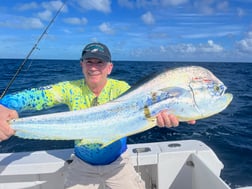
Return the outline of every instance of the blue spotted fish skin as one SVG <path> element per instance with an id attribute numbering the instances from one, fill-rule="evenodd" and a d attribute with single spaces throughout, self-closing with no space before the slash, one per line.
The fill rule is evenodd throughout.
<path id="1" fill-rule="evenodd" d="M 132 89 L 120 97 L 108 103 L 94 107 L 82 110 L 58 113 L 22 118 L 11 121 L 11 127 L 17 131 L 15 135 L 23 138 L 36 139 L 65 140 L 71 140 L 82 139 L 83 144 L 97 143 L 106 146 L 123 137 L 132 135 L 149 129 L 156 126 L 156 114 L 162 110 L 166 110 L 178 117 L 179 121 L 187 121 L 201 119 L 214 115 L 224 110 L 232 100 L 232 94 L 225 93 L 226 87 L 223 83 L 208 70 L 202 67 L 194 66 L 182 67 L 166 71 L 158 75 L 146 82 Z"/>

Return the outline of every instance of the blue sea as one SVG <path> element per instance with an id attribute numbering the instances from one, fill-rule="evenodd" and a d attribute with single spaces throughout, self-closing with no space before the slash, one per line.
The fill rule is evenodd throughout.
<path id="1" fill-rule="evenodd" d="M 209 69 L 220 79 L 226 84 L 228 92 L 234 94 L 234 99 L 228 108 L 222 112 L 209 118 L 197 121 L 196 125 L 189 125 L 181 122 L 179 127 L 170 129 L 162 129 L 156 127 L 143 133 L 132 136 L 127 139 L 129 144 L 136 143 L 183 140 L 189 140 L 191 139 L 200 140 L 213 149 L 224 165 L 224 169 L 220 175 L 232 188 L 250 185 L 252 185 L 252 88 L 252 63 L 237 63 L 227 62 L 223 63 L 215 62 L 164 62 L 118 61 L 114 61 L 114 69 L 110 77 L 127 81 L 131 85 L 153 73 L 158 72 L 166 68 L 172 68 L 181 66 L 198 65 Z M 9 90 L 8 93 L 19 91 L 27 88 L 43 86 L 61 81 L 78 79 L 83 77 L 78 60 L 29 60 L 25 65 Z M 0 143 L 0 153 L 12 152 L 29 151 L 70 148 L 73 146 L 73 141 L 49 141 L 27 140 L 12 137 L 8 140 Z M 10 80 L 19 67 L 23 60 L 15 59 L 0 59 L 0 93 L 2 93 Z M 19 116 L 27 116 L 37 114 L 51 113 L 59 111 L 65 111 L 68 109 L 64 106 L 59 106 L 54 108 L 37 112 L 24 112 Z"/>

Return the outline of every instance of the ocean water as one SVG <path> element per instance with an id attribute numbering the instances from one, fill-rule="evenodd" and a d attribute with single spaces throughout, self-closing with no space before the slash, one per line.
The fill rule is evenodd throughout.
<path id="1" fill-rule="evenodd" d="M 151 74 L 167 68 L 171 68 L 188 65 L 198 65 L 210 69 L 217 77 L 223 81 L 228 88 L 227 91 L 235 96 L 229 107 L 222 112 L 209 118 L 197 121 L 196 125 L 189 125 L 185 123 L 180 123 L 180 127 L 168 129 L 155 128 L 127 138 L 129 144 L 136 143 L 183 140 L 190 140 L 188 139 L 200 140 L 212 148 L 225 166 L 220 176 L 233 188 L 243 186 L 252 185 L 252 89 L 252 63 L 242 63 L 194 62 L 152 62 L 130 61 L 114 61 L 114 69 L 110 77 L 127 81 L 131 85 Z M 43 86 L 61 81 L 83 78 L 78 60 L 30 60 L 25 65 L 8 92 L 9 93 L 22 90 L 27 88 Z M 0 153 L 11 152 L 30 151 L 56 149 L 69 148 L 73 146 L 73 141 L 49 141 L 27 140 L 12 137 L 8 140 L 0 143 Z M 1 94 L 23 60 L 4 59 L 0 59 L 0 94 Z M 67 110 L 66 106 L 59 106 L 54 108 L 37 112 L 24 112 L 19 116 L 26 116 L 38 114 L 50 113 Z"/>

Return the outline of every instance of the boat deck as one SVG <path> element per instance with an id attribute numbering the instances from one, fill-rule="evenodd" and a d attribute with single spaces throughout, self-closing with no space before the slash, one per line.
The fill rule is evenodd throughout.
<path id="1" fill-rule="evenodd" d="M 220 178 L 220 174 L 223 167 L 222 163 L 211 149 L 205 144 L 199 141 L 193 140 L 187 140 L 185 141 L 164 142 L 152 143 L 147 143 L 128 145 L 128 152 L 130 153 L 135 169 L 139 172 L 146 183 L 146 188 L 167 189 L 167 188 L 174 189 L 211 189 L 215 188 L 222 189 L 230 189 L 228 185 Z M 67 162 L 71 156 L 73 149 L 65 149 L 61 150 L 55 150 L 31 152 L 11 153 L 0 154 L 0 188 L 9 189 L 15 188 L 44 189 L 54 189 L 63 188 L 65 169 L 68 165 Z"/>

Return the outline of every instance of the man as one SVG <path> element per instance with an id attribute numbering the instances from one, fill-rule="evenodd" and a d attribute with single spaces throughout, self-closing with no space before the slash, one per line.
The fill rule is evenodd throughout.
<path id="1" fill-rule="evenodd" d="M 35 89 L 27 90 L 14 94 L 7 95 L 0 100 L 0 140 L 6 140 L 15 133 L 8 125 L 8 121 L 18 117 L 18 112 L 25 110 L 36 110 L 43 109 L 54 106 L 58 104 L 67 104 L 70 110 L 79 110 L 105 103 L 114 99 L 129 89 L 130 87 L 126 82 L 112 79 L 108 77 L 113 68 L 110 51 L 104 44 L 98 43 L 90 43 L 83 49 L 80 62 L 85 79 L 71 81 L 61 82 L 53 85 Z M 81 140 L 75 142 L 73 161 L 69 166 L 67 173 L 65 187 L 68 188 L 95 188 L 100 189 L 111 188 L 115 189 L 144 188 L 144 183 L 135 171 L 133 166 L 130 161 L 127 153 L 125 153 L 127 146 L 125 137 L 104 148 L 100 148 L 99 144 L 83 145 Z M 165 112 L 160 112 L 157 116 L 157 124 L 161 127 L 165 127 L 178 126 L 179 122 L 175 116 L 169 115 Z M 194 123 L 194 121 L 189 123 Z"/>

